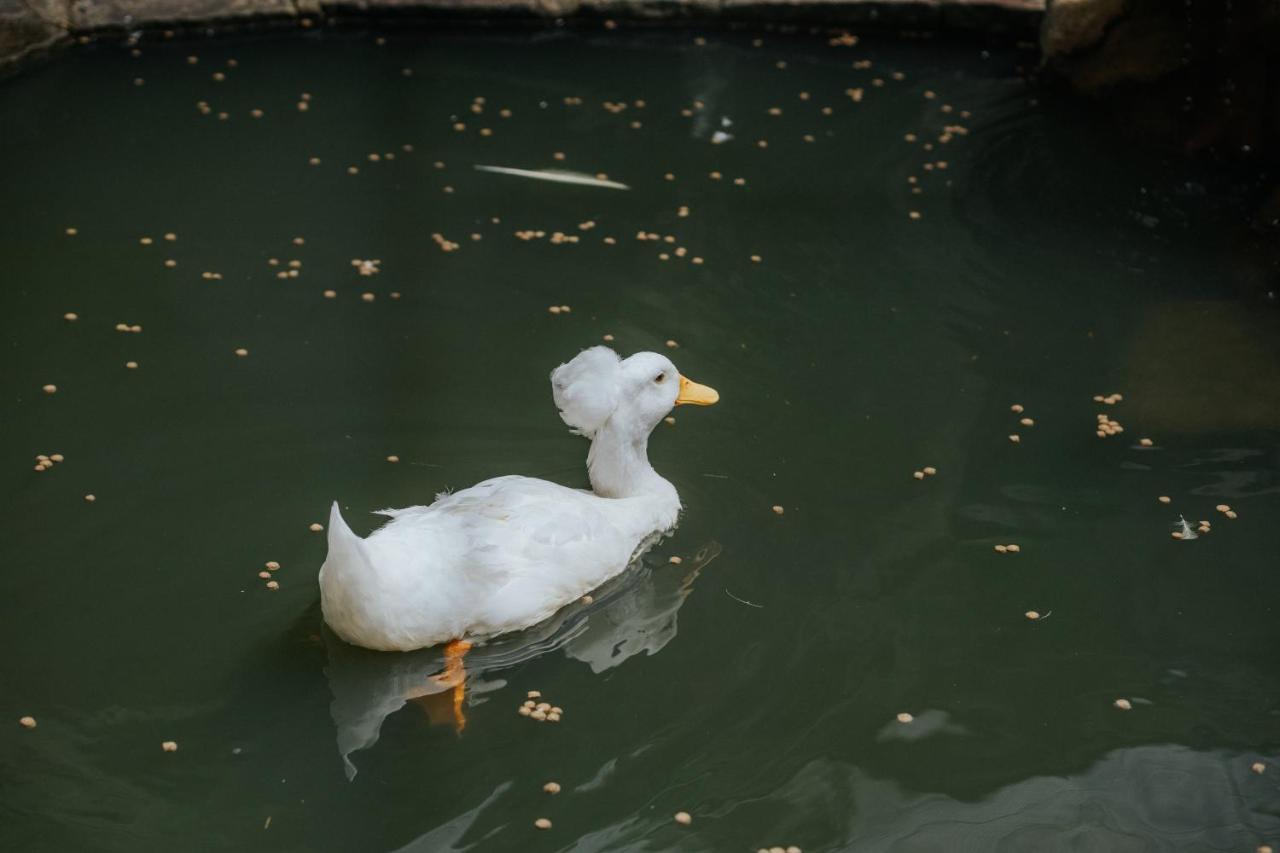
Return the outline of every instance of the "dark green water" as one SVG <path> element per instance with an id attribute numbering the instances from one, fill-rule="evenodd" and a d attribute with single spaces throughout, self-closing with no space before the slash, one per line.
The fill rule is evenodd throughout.
<path id="1" fill-rule="evenodd" d="M 0 849 L 19 851 L 747 850 L 790 843 L 811 851 L 1248 851 L 1280 840 L 1279 496 L 1280 352 L 1276 313 L 1257 300 L 1243 218 L 1207 184 L 1103 134 L 1064 107 L 1037 105 L 1013 68 L 1031 57 L 923 42 L 830 47 L 824 38 L 663 33 L 489 37 L 332 35 L 145 44 L 140 59 L 115 44 L 82 49 L 0 85 L 2 406 L 4 531 L 0 551 Z M 308 530 L 336 496 L 360 533 L 375 526 L 368 510 L 430 501 L 435 492 L 514 472 L 585 486 L 585 442 L 566 433 L 550 401 L 548 370 L 607 333 L 624 354 L 678 340 L 677 366 L 723 393 L 719 407 L 678 413 L 651 441 L 651 457 L 687 505 L 679 530 L 594 603 L 471 657 L 467 729 L 459 736 L 404 699 L 439 668 L 440 654 L 381 655 L 348 650 L 322 632 L 315 579 L 325 538 Z M 606 173 L 630 191 L 568 186 L 476 172 L 474 163 Z M 530 688 L 566 709 L 563 723 L 541 726 L 514 713 Z M 1213 529 L 1189 543 L 1169 537 L 1180 513 Z M 523 228 L 580 235 L 577 245 L 515 238 Z M 1095 436 L 1100 411 L 1124 424 L 1122 436 Z M 256 576 L 268 559 L 282 563 L 273 593 Z M 380 275 L 358 277 L 351 258 L 381 259 Z M 65 461 L 37 474 L 35 455 L 65 454 Z M 673 245 L 636 241 L 637 230 L 677 237 Z M 303 261 L 298 278 L 276 278 L 290 258 Z M 733 141 L 709 144 L 723 116 Z"/>

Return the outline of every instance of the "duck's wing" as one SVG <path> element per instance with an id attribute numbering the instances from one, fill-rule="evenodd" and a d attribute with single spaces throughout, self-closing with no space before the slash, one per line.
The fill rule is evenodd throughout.
<path id="1" fill-rule="evenodd" d="M 617 521 L 617 506 L 590 493 L 531 478 L 513 477 L 490 482 L 454 495 L 438 504 L 441 511 L 463 520 L 470 545 L 467 557 L 468 571 L 488 580 L 492 591 L 484 606 L 481 620 L 493 633 L 533 625 L 624 569 L 636 545 Z"/>

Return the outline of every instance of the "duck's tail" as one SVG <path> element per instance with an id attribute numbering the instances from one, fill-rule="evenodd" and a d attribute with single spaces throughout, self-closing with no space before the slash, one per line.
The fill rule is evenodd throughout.
<path id="1" fill-rule="evenodd" d="M 337 574 L 362 573 L 367 576 L 372 570 L 372 565 L 365 550 L 363 540 L 349 528 L 340 511 L 338 504 L 335 500 L 332 504 L 327 533 L 328 552 L 323 571 Z"/>

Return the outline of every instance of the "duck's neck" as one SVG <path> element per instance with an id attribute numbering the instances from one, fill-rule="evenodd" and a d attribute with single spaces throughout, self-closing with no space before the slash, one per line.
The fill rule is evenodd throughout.
<path id="1" fill-rule="evenodd" d="M 617 418 L 612 418 L 596 433 L 589 452 L 587 463 L 593 492 L 603 497 L 624 498 L 649 495 L 678 501 L 674 487 L 654 470 L 647 458 L 648 431 L 635 428 Z"/>

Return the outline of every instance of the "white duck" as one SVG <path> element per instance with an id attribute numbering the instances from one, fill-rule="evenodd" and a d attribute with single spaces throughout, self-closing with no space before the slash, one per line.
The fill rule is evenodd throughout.
<path id="1" fill-rule="evenodd" d="M 519 476 L 498 477 L 456 493 L 439 495 L 433 505 L 381 511 L 392 520 L 362 540 L 349 529 L 334 502 L 328 532 L 329 553 L 319 575 L 324 620 L 343 641 L 372 649 L 405 651 L 450 642 L 446 655 L 450 677 L 457 678 L 468 642 L 531 627 L 621 572 L 650 537 L 674 526 L 681 506 L 675 487 L 656 473 L 647 459 L 647 437 L 675 404 L 713 405 L 718 399 L 717 391 L 684 378 L 667 357 L 642 351 L 624 360 L 605 346 L 584 351 L 551 373 L 554 400 L 566 425 L 592 441 L 587 461 L 592 491 L 573 489 L 543 480 Z"/>

